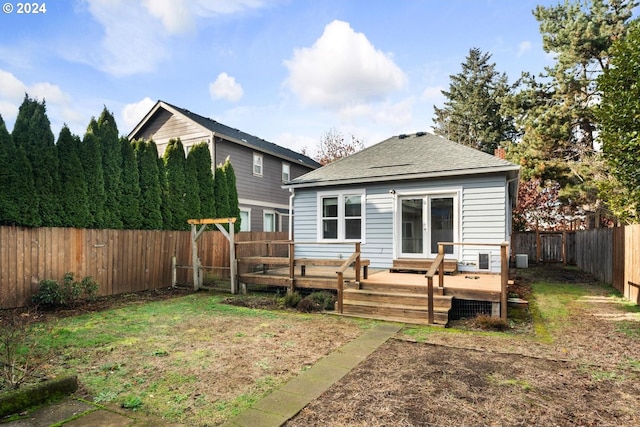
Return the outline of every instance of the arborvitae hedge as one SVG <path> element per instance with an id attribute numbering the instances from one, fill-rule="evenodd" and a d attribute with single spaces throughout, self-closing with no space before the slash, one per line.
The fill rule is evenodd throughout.
<path id="1" fill-rule="evenodd" d="M 164 161 L 166 170 L 167 190 L 167 205 L 171 215 L 171 229 L 178 230 L 184 230 L 188 229 L 187 219 L 187 210 L 185 201 L 186 197 L 187 189 L 185 173 L 185 155 L 183 146 L 180 139 L 171 139 L 168 143 L 164 156 Z"/>
<path id="2" fill-rule="evenodd" d="M 37 199 L 37 211 L 42 223 L 48 226 L 61 226 L 61 210 L 59 194 L 60 184 L 58 161 L 54 138 L 46 111 L 45 103 L 30 98 L 26 96 L 19 110 L 12 136 L 15 144 L 23 149 L 31 166 L 31 174 L 34 184 L 34 191 L 31 195 Z"/>
<path id="3" fill-rule="evenodd" d="M 229 196 L 229 191 L 223 165 L 217 165 L 214 176 L 214 192 L 216 196 L 216 213 L 218 218 L 226 218 L 230 217 Z"/>
<path id="4" fill-rule="evenodd" d="M 229 193 L 229 217 L 235 217 L 236 219 L 234 230 L 235 232 L 239 232 L 241 228 L 240 207 L 239 209 L 238 196 L 236 182 L 236 178 L 234 169 L 230 161 L 229 157 L 227 157 L 223 166 L 225 176 Z"/>
<path id="5" fill-rule="evenodd" d="M 89 209 L 88 192 L 87 182 L 85 178 L 79 154 L 80 142 L 77 136 L 72 135 L 68 127 L 64 126 L 61 131 L 56 145 L 60 168 L 61 192 L 60 190 L 61 216 L 61 225 L 68 227 L 88 228 L 91 224 L 92 220 Z"/>
<path id="6" fill-rule="evenodd" d="M 198 175 L 196 159 L 193 156 L 189 155 L 186 160 L 185 167 L 186 190 L 185 199 L 185 205 L 188 219 L 199 219 L 203 217 L 201 214 L 201 207 L 198 180 Z"/>
<path id="7" fill-rule="evenodd" d="M 122 168 L 120 142 L 117 126 L 114 118 L 111 112 L 105 107 L 97 121 L 97 129 L 95 133 L 100 143 L 102 154 L 102 161 L 105 189 L 104 228 L 113 229 L 119 229 L 123 228 L 123 224 L 120 213 L 120 200 L 122 189 Z"/>
<path id="8" fill-rule="evenodd" d="M 215 207 L 214 178 L 212 168 L 211 154 L 207 142 L 202 142 L 191 147 L 189 154 L 195 160 L 197 172 L 197 178 L 200 200 L 200 211 L 202 218 L 217 218 Z"/>
<path id="9" fill-rule="evenodd" d="M 104 222 L 105 186 L 102 162 L 102 153 L 100 143 L 97 137 L 93 132 L 91 123 L 81 143 L 79 151 L 85 179 L 90 200 L 89 205 L 89 210 L 91 217 L 91 221 L 90 228 L 104 228 Z M 92 118 L 92 122 L 97 127 L 97 123 Z"/>
<path id="10" fill-rule="evenodd" d="M 122 190 L 120 200 L 120 215 L 124 229 L 138 229 L 142 228 L 142 219 L 140 207 L 141 191 L 140 187 L 138 166 L 134 151 L 133 143 L 129 142 L 127 138 L 123 137 L 120 142 L 122 161 Z"/>
<path id="11" fill-rule="evenodd" d="M 162 201 L 162 192 L 159 179 L 157 156 L 157 151 L 153 142 L 145 142 L 141 140 L 135 142 L 135 151 L 139 174 L 140 196 L 140 210 L 142 217 L 141 229 L 163 229 L 161 209 Z M 154 145 L 152 149 L 151 144 Z"/>

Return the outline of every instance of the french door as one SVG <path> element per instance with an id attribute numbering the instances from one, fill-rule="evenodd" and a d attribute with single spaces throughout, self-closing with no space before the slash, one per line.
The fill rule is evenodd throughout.
<path id="1" fill-rule="evenodd" d="M 458 221 L 456 195 L 450 194 L 434 194 L 421 196 L 405 196 L 399 198 L 399 257 L 416 258 L 434 258 L 438 252 L 438 242 L 453 242 L 457 237 Z M 455 247 L 445 245 L 445 254 L 454 254 Z"/>

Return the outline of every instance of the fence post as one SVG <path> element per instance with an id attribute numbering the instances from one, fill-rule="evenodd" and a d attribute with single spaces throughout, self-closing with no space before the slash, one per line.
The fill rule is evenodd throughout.
<path id="1" fill-rule="evenodd" d="M 337 293 L 338 311 L 341 315 L 343 312 L 343 297 L 344 277 L 343 272 L 337 272 Z"/>
<path id="2" fill-rule="evenodd" d="M 503 320 L 507 320 L 507 296 L 508 274 L 508 262 L 507 251 L 508 243 L 504 242 L 501 246 L 501 310 L 501 317 Z"/>
<path id="3" fill-rule="evenodd" d="M 428 323 L 430 324 L 434 324 L 434 302 L 433 300 L 434 296 L 434 292 L 433 277 L 428 277 Z M 442 269 L 442 264 L 440 268 Z"/>
<path id="4" fill-rule="evenodd" d="M 176 256 L 173 256 L 172 259 L 172 280 L 171 278 L 172 285 L 171 283 L 172 288 L 175 288 L 177 284 L 177 277 L 176 264 L 177 266 Z"/>

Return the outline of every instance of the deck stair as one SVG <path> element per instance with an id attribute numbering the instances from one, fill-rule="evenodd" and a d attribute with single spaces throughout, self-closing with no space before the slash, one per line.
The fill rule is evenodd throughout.
<path id="1" fill-rule="evenodd" d="M 430 259 L 415 259 L 401 258 L 393 260 L 393 265 L 390 269 L 391 272 L 402 272 L 425 273 L 428 271 L 431 265 L 434 260 Z M 443 263 L 444 265 L 444 274 L 454 274 L 458 271 L 457 266 L 458 268 L 457 260 L 447 260 L 445 259 Z"/>
<path id="2" fill-rule="evenodd" d="M 428 324 L 428 298 L 426 286 L 374 283 L 363 280 L 359 287 L 345 288 L 343 295 L 343 314 L 353 316 L 383 320 L 417 324 Z M 439 294 L 437 286 L 434 290 L 434 324 L 445 326 L 448 322 L 448 313 L 451 308 L 453 297 Z"/>

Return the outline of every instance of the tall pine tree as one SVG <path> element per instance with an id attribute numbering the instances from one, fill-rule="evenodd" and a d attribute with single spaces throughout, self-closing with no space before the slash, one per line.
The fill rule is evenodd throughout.
<path id="1" fill-rule="evenodd" d="M 91 215 L 91 223 L 88 227 L 95 228 L 104 228 L 105 190 L 104 177 L 102 163 L 102 153 L 100 141 L 94 133 L 97 129 L 97 122 L 92 119 L 81 143 L 79 151 L 88 192 L 90 196 L 89 207 L 89 211 Z"/>
<path id="2" fill-rule="evenodd" d="M 171 214 L 171 225 L 170 229 L 177 230 L 184 230 L 188 229 L 187 216 L 187 210 L 185 202 L 187 190 L 185 167 L 186 160 L 183 146 L 179 138 L 177 139 L 171 139 L 168 143 L 164 156 L 164 160 L 166 171 L 168 209 Z"/>
<path id="3" fill-rule="evenodd" d="M 229 189 L 224 167 L 224 164 L 220 164 L 215 168 L 214 179 L 214 192 L 216 196 L 215 202 L 215 207 L 218 218 L 229 218 L 231 215 L 229 199 Z"/>
<path id="4" fill-rule="evenodd" d="M 200 210 L 203 218 L 216 218 L 214 186 L 214 180 L 212 168 L 211 154 L 207 142 L 202 142 L 191 147 L 189 156 L 194 158 L 196 163 L 198 185 L 200 200 Z"/>
<path id="5" fill-rule="evenodd" d="M 79 154 L 80 144 L 79 138 L 71 133 L 68 127 L 64 125 L 60 132 L 56 146 L 59 160 L 61 185 L 60 200 L 62 208 L 61 221 L 61 225 L 68 227 L 85 228 L 89 227 L 92 222 L 91 215 L 89 209 L 88 188 Z"/>
<path id="6" fill-rule="evenodd" d="M 22 147 L 17 147 L 14 143 L 1 116 L 0 117 L 0 225 L 14 225 L 35 227 L 41 225 L 32 174 L 31 166 Z"/>
<path id="7" fill-rule="evenodd" d="M 185 204 L 187 212 L 187 217 L 190 219 L 198 219 L 202 218 L 198 179 L 197 160 L 189 153 L 186 160 L 185 167 L 185 177 L 187 188 L 185 199 Z"/>
<path id="8" fill-rule="evenodd" d="M 459 74 L 450 76 L 451 80 L 449 90 L 441 92 L 447 99 L 443 108 L 435 107 L 434 132 L 451 140 L 480 150 L 492 154 L 498 146 L 514 139 L 515 133 L 512 118 L 501 115 L 501 101 L 510 91 L 506 74 L 496 72 L 495 63 L 490 63 L 491 54 L 481 52 L 478 48 L 472 48 L 462 66 L 462 70 Z"/>
<path id="9" fill-rule="evenodd" d="M 146 229 L 159 230 L 163 228 L 163 224 L 161 211 L 162 201 L 162 191 L 159 179 L 157 156 L 157 151 L 153 142 L 146 142 L 142 140 L 135 141 L 135 151 L 139 175 L 139 185 L 141 193 L 140 198 L 140 210 L 142 218 L 141 228 Z M 153 149 L 150 144 L 153 144 Z"/>
<path id="10" fill-rule="evenodd" d="M 134 151 L 133 143 L 129 142 L 128 139 L 123 137 L 120 142 L 122 165 L 122 190 L 120 198 L 120 214 L 124 229 L 142 229 L 142 217 L 140 207 L 141 191 L 140 187 L 138 166 Z"/>
<path id="11" fill-rule="evenodd" d="M 239 206 L 235 172 L 229 157 L 227 157 L 223 166 L 224 171 L 224 175 L 226 179 L 228 191 L 229 211 L 229 217 L 237 218 L 234 227 L 235 232 L 239 232 L 241 228 L 241 223 L 240 210 Z"/>
<path id="12" fill-rule="evenodd" d="M 26 96 L 19 110 L 12 136 L 17 146 L 23 149 L 31 166 L 35 192 L 33 196 L 39 205 L 37 210 L 43 226 L 55 227 L 61 225 L 61 207 L 59 201 L 60 178 L 57 154 L 49 120 L 46 114 L 46 106 L 44 101 L 39 102 Z"/>
<path id="13" fill-rule="evenodd" d="M 96 123 L 95 133 L 101 145 L 103 174 L 104 178 L 105 188 L 104 227 L 110 229 L 122 229 L 123 225 L 120 213 L 120 199 L 122 192 L 122 159 L 120 143 L 117 126 L 113 116 L 105 106 L 102 112 Z"/>

